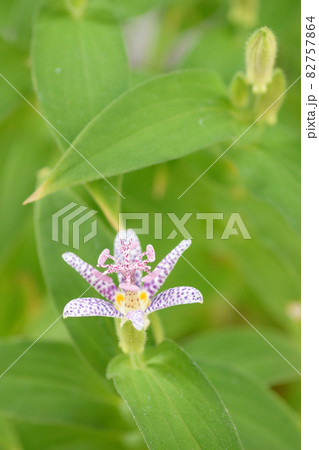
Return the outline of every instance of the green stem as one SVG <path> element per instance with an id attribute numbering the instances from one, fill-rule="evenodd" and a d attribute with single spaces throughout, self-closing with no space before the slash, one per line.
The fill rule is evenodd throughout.
<path id="1" fill-rule="evenodd" d="M 149 316 L 155 341 L 158 346 L 163 340 L 164 340 L 165 336 L 163 327 L 160 319 L 157 313 L 155 312 Z"/>
<path id="2" fill-rule="evenodd" d="M 132 352 L 129 354 L 132 366 L 135 369 L 139 367 L 141 367 L 142 364 L 141 355 L 137 353 L 132 353 Z"/>

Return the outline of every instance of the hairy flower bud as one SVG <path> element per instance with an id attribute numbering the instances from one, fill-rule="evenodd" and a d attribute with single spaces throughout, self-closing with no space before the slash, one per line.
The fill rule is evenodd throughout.
<path id="1" fill-rule="evenodd" d="M 243 73 L 242 72 L 238 72 L 233 79 L 230 86 L 230 99 L 232 103 L 235 107 L 241 108 L 246 107 L 249 99 L 249 91 L 245 77 Z"/>
<path id="2" fill-rule="evenodd" d="M 272 31 L 266 26 L 255 31 L 249 39 L 246 48 L 246 78 L 248 83 L 253 85 L 253 93 L 264 93 L 267 89 L 267 84 L 271 81 L 275 59 L 276 57 L 277 46 L 276 39 Z"/>
<path id="3" fill-rule="evenodd" d="M 270 125 L 274 125 L 277 121 L 277 116 L 284 99 L 284 93 L 286 89 L 286 81 L 284 73 L 281 69 L 275 69 L 272 79 L 267 89 L 266 93 L 262 94 L 258 100 L 256 107 L 256 116 L 258 117 L 262 116 L 259 120 Z"/>
<path id="4" fill-rule="evenodd" d="M 119 345 L 122 351 L 127 354 L 132 353 L 136 353 L 138 354 L 143 352 L 145 346 L 146 336 L 145 330 L 138 330 L 134 327 L 130 321 L 128 321 L 121 326 L 117 320 L 116 325 L 117 334 L 119 339 Z"/>

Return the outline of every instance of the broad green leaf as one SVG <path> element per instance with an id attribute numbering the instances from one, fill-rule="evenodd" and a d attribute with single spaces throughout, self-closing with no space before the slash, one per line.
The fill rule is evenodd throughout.
<path id="1" fill-rule="evenodd" d="M 90 264 L 95 266 L 99 254 L 105 247 L 112 248 L 112 237 L 105 227 L 100 213 L 80 226 L 81 240 L 91 231 L 91 222 L 97 218 L 97 235 L 85 243 L 81 242 L 79 251 L 73 248 L 72 231 L 70 235 L 69 245 L 63 245 L 62 240 L 62 216 L 59 222 L 59 242 L 52 240 L 52 216 L 63 208 L 73 202 L 80 206 L 91 207 L 83 198 L 67 192 L 63 192 L 50 197 L 40 202 L 37 206 L 35 212 L 35 223 L 39 257 L 47 286 L 57 308 L 57 315 L 62 313 L 64 307 L 68 301 L 84 295 L 100 298 L 102 297 L 92 288 L 86 292 L 89 286 L 76 271 L 66 264 L 61 255 L 67 251 L 72 251 Z M 89 317 L 87 318 L 74 318 L 66 319 L 65 323 L 79 349 L 97 370 L 104 374 L 108 360 L 118 352 L 117 339 L 116 339 L 113 319 L 101 317 Z M 71 226 L 76 219 L 70 221 Z M 64 218 L 68 213 L 63 214 Z M 74 206 L 71 212 L 75 210 Z"/>
<path id="2" fill-rule="evenodd" d="M 128 74 L 126 56 L 120 28 L 111 18 L 103 2 L 96 0 L 87 2 L 86 8 L 80 17 L 74 17 L 66 8 L 66 1 L 51 1 L 41 9 L 35 22 L 32 44 L 32 67 L 36 91 L 45 116 L 70 143 L 76 136 L 98 112 L 126 89 Z M 59 137 L 64 148 L 69 145 Z"/>
<path id="3" fill-rule="evenodd" d="M 126 432 L 131 430 L 123 421 L 119 410 L 120 400 L 115 394 L 112 385 L 103 377 L 98 375 L 75 351 L 69 344 L 58 343 L 38 342 L 12 367 L 2 376 L 0 386 L 0 410 L 3 415 L 15 423 L 23 422 L 32 424 L 41 430 L 42 426 L 50 436 L 56 434 L 57 444 L 64 437 L 64 445 L 68 444 L 68 440 L 72 438 L 76 440 L 76 433 L 85 437 L 91 436 L 93 440 L 106 447 L 110 445 L 121 448 Z M 31 343 L 27 341 L 9 341 L 0 345 L 1 362 L 0 367 L 1 373 L 9 367 L 11 363 L 25 351 Z M 22 448 L 40 448 L 44 438 L 42 430 L 38 442 L 35 435 L 32 447 L 30 441 Z M 69 434 L 60 433 L 61 429 L 69 429 Z M 52 441 L 47 443 L 53 444 L 55 438 L 51 437 Z"/>
<path id="4" fill-rule="evenodd" d="M 200 366 L 211 382 L 215 385 L 231 416 L 235 424 L 244 448 L 247 450 L 267 450 L 271 449 L 276 450 L 285 450 L 300 449 L 300 427 L 297 418 L 291 409 L 276 395 L 254 379 L 248 376 L 240 370 L 217 364 L 207 365 L 201 362 Z"/>
<path id="5" fill-rule="evenodd" d="M 47 194 L 66 187 L 101 178 L 101 174 L 107 177 L 127 172 L 168 160 L 178 158 L 207 146 L 231 137 L 234 132 L 234 123 L 223 85 L 216 74 L 205 71 L 186 71 L 157 77 L 125 93 L 95 117 L 76 139 L 72 145 L 88 160 L 86 162 L 72 147 L 67 150 L 47 180 L 29 200 L 34 200 Z"/>
<path id="6" fill-rule="evenodd" d="M 66 3 L 49 2 L 49 6 L 43 8 L 37 18 L 33 37 L 32 56 L 32 64 L 36 89 L 42 107 L 48 120 L 71 143 L 83 127 L 104 107 L 127 88 L 128 78 L 128 66 L 120 28 L 111 20 L 105 7 L 102 3 L 94 1 L 87 4 L 82 17 L 73 17 L 70 11 L 66 9 Z M 119 207 L 118 200 L 122 197 L 103 180 L 98 180 L 87 187 L 113 226 L 117 228 L 116 216 Z M 68 144 L 62 137 L 56 134 L 55 136 L 63 149 L 67 148 Z M 112 178 L 111 182 L 113 186 L 118 185 L 118 180 Z M 65 102 L 65 92 L 69 101 Z"/>
<path id="7" fill-rule="evenodd" d="M 120 355 L 112 360 L 108 368 L 108 377 L 113 378 L 117 390 L 128 405 L 149 448 L 174 449 L 216 448 L 221 449 L 236 449 L 241 447 L 236 430 L 228 413 L 215 390 L 186 354 L 175 344 L 165 340 L 158 348 L 147 350 L 146 355 L 136 362 L 127 355 Z"/>
<path id="8" fill-rule="evenodd" d="M 187 341 L 184 345 L 185 350 L 190 354 L 199 365 L 207 368 L 216 364 L 227 364 L 227 366 L 241 369 L 261 381 L 271 385 L 278 384 L 282 384 L 300 378 L 299 374 L 284 361 L 276 351 L 255 331 L 251 329 L 229 329 L 224 331 L 205 333 L 197 336 Z M 263 328 L 262 333 L 269 342 L 279 351 L 299 370 L 300 364 L 300 355 L 298 350 L 285 335 L 272 329 Z"/>

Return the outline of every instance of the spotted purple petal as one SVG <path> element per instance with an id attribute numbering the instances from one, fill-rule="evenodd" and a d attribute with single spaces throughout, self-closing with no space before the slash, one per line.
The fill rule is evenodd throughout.
<path id="1" fill-rule="evenodd" d="M 156 294 L 156 293 L 161 287 L 172 270 L 180 257 L 185 250 L 188 249 L 191 244 L 191 240 L 183 240 L 157 265 L 154 271 L 160 271 L 160 275 L 153 279 L 144 283 L 143 288 L 145 290 L 148 292 L 150 297 Z"/>
<path id="2" fill-rule="evenodd" d="M 142 310 L 139 310 L 135 311 L 129 311 L 126 315 L 125 317 L 132 322 L 133 326 L 138 330 L 141 331 L 144 326 L 145 322 L 144 321 L 144 312 L 140 311 Z"/>
<path id="3" fill-rule="evenodd" d="M 130 257 L 131 262 L 140 254 L 142 253 L 140 242 L 137 235 L 131 228 L 127 230 L 122 230 L 118 232 L 115 238 L 114 243 L 114 255 L 116 259 L 121 258 L 122 256 L 122 251 L 120 243 L 121 239 L 125 241 L 132 239 L 132 243 Z M 136 271 L 135 276 L 135 280 L 136 284 L 140 287 L 141 285 L 142 271 Z M 122 275 L 118 274 L 119 283 L 122 283 L 124 281 Z"/>
<path id="4" fill-rule="evenodd" d="M 177 287 L 166 290 L 155 296 L 151 302 L 150 306 L 146 309 L 145 313 L 147 314 L 157 310 L 163 309 L 172 306 L 185 304 L 196 303 L 202 303 L 203 299 L 202 294 L 196 288 L 190 287 L 182 286 L 184 287 Z"/>
<path id="5" fill-rule="evenodd" d="M 80 298 L 69 301 L 64 309 L 63 314 L 63 318 L 72 317 L 82 317 L 93 316 L 116 317 L 123 317 L 123 314 L 118 311 L 112 304 L 104 300 L 95 298 Z"/>
<path id="6" fill-rule="evenodd" d="M 62 254 L 63 259 L 85 279 L 98 293 L 111 302 L 115 302 L 115 295 L 118 290 L 117 286 L 112 282 L 107 282 L 100 278 L 101 274 L 98 270 L 93 267 L 85 262 L 80 258 L 76 255 L 70 252 Z"/>

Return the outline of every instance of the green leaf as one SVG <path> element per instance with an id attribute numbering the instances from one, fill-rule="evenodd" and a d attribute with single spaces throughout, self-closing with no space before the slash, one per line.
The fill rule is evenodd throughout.
<path id="1" fill-rule="evenodd" d="M 113 445 L 118 448 L 125 437 L 126 432 L 130 430 L 121 417 L 119 409 L 121 401 L 115 394 L 112 386 L 105 378 L 100 376 L 81 359 L 69 344 L 49 342 L 38 342 L 12 367 L 1 377 L 0 390 L 0 410 L 3 415 L 15 423 L 26 423 L 27 428 L 40 430 L 40 436 L 33 435 L 34 443 L 31 447 L 30 436 L 22 440 L 24 448 L 40 449 L 46 438 L 52 447 L 54 442 L 67 444 L 69 439 L 76 440 L 77 436 L 91 437 L 93 442 L 99 442 L 99 447 Z M 0 344 L 1 361 L 0 366 L 1 373 L 32 344 L 27 341 L 11 341 Z M 69 433 L 60 433 L 67 428 Z M 26 429 L 24 434 L 28 434 Z"/>
<path id="2" fill-rule="evenodd" d="M 33 38 L 31 59 L 36 91 L 45 116 L 70 143 L 75 137 L 100 110 L 127 88 L 128 71 L 127 62 L 121 31 L 118 25 L 113 22 L 104 4 L 95 0 L 88 2 L 83 14 L 79 17 L 73 16 L 65 7 L 66 2 L 53 0 L 49 2 L 40 12 L 35 22 Z M 67 143 L 61 140 L 62 146 L 67 147 Z"/>
<path id="3" fill-rule="evenodd" d="M 150 448 L 188 449 L 202 448 L 236 449 L 241 447 L 236 430 L 228 413 L 215 390 L 186 354 L 175 344 L 165 340 L 157 349 L 150 349 L 146 352 L 145 359 L 136 362 L 126 355 L 121 355 L 112 360 L 108 368 L 108 377 L 113 378 L 116 388 L 128 405 L 144 437 L 147 444 Z"/>
<path id="4" fill-rule="evenodd" d="M 125 93 L 95 117 L 76 139 L 72 145 L 88 160 L 83 159 L 72 147 L 67 150 L 47 180 L 29 200 L 34 200 L 59 189 L 100 178 L 102 174 L 107 177 L 127 172 L 168 160 L 178 158 L 214 143 L 230 138 L 234 132 L 234 123 L 222 83 L 214 73 L 203 71 L 186 71 L 157 77 Z"/>
<path id="5" fill-rule="evenodd" d="M 36 206 L 35 215 L 35 223 L 39 257 L 47 286 L 57 308 L 58 313 L 62 314 L 63 309 L 67 302 L 84 294 L 86 296 L 101 297 L 92 287 L 87 293 L 86 291 L 89 286 L 76 271 L 67 265 L 61 256 L 66 251 L 72 251 L 78 254 L 84 260 L 94 266 L 99 254 L 105 247 L 112 248 L 112 236 L 107 231 L 103 222 L 100 218 L 101 214 L 94 215 L 93 220 L 97 217 L 97 235 L 84 244 L 80 244 L 80 250 L 73 250 L 71 239 L 68 246 L 61 243 L 62 226 L 60 220 L 59 227 L 59 242 L 52 240 L 52 215 L 73 202 L 81 206 L 91 207 L 83 198 L 70 193 L 66 191 L 50 197 L 42 201 Z M 87 318 L 76 318 L 66 319 L 65 323 L 79 349 L 90 362 L 99 372 L 104 374 L 108 360 L 119 351 L 116 338 L 113 319 L 101 317 L 89 317 Z M 80 231 L 82 240 L 91 230 L 91 222 L 87 221 L 81 225 Z"/>
<path id="6" fill-rule="evenodd" d="M 282 384 L 300 378 L 299 374 L 291 368 L 266 341 L 252 329 L 239 329 L 241 328 L 217 332 L 210 332 L 199 335 L 185 343 L 184 347 L 200 366 L 207 368 L 216 364 L 226 364 L 231 367 L 238 368 L 252 375 L 261 381 L 271 385 L 278 384 Z M 263 328 L 262 333 L 271 344 L 279 351 L 299 370 L 300 364 L 300 353 L 285 335 L 272 329 L 267 329 Z"/>
<path id="7" fill-rule="evenodd" d="M 285 450 L 300 449 L 300 428 L 297 419 L 294 414 L 279 397 L 266 388 L 260 383 L 249 377 L 239 370 L 216 364 L 207 366 L 205 363 L 200 365 L 209 379 L 216 387 L 232 417 L 236 426 L 245 450 L 267 450 L 271 449 L 276 450 Z"/>

